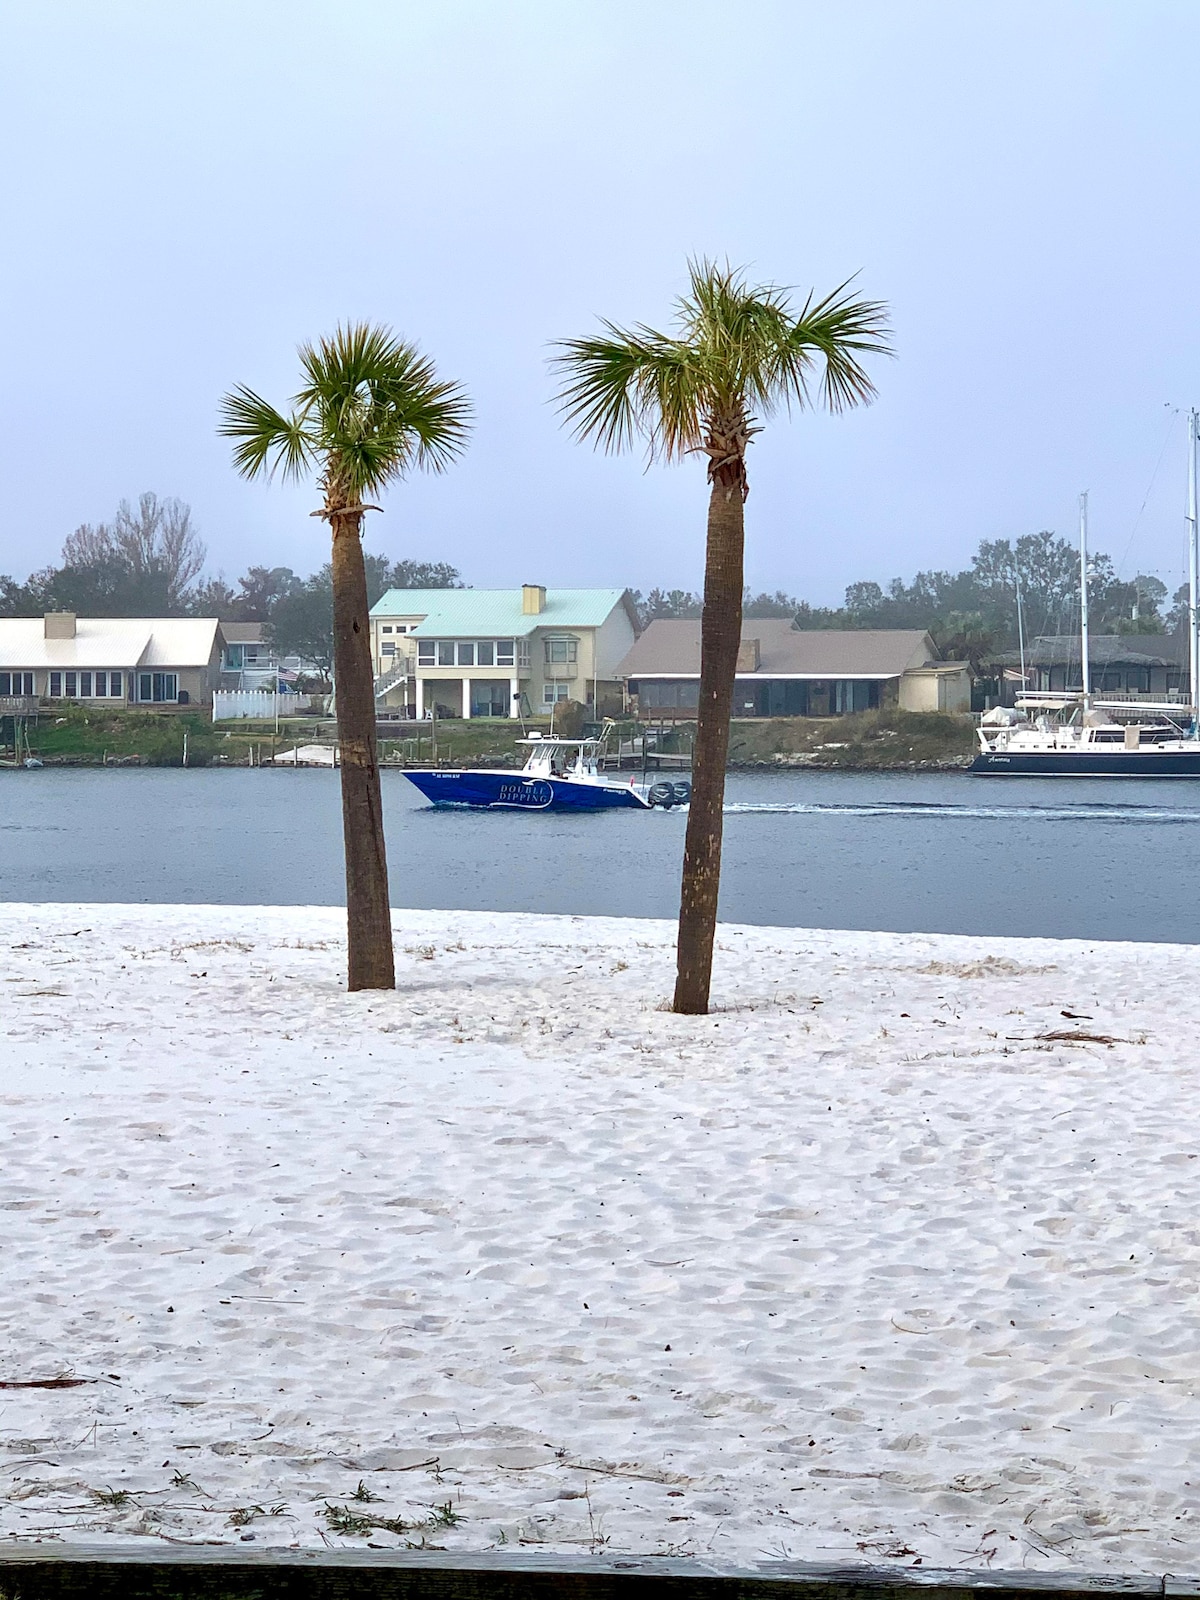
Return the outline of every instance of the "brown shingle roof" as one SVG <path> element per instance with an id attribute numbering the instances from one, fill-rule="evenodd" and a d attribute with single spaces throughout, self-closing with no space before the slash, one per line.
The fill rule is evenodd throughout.
<path id="1" fill-rule="evenodd" d="M 264 624 L 260 622 L 222 622 L 221 627 L 227 643 L 262 643 L 264 638 Z"/>
<path id="2" fill-rule="evenodd" d="M 1089 662 L 1094 665 L 1117 665 L 1183 667 L 1188 660 L 1188 641 L 1185 633 L 1110 635 L 1092 633 L 1089 638 Z M 1026 665 L 1045 667 L 1056 665 L 1078 666 L 1081 660 L 1081 643 L 1078 635 L 1037 636 L 1025 648 Z M 1000 665 L 1019 665 L 1020 652 L 1008 651 L 994 659 Z"/>
<path id="3" fill-rule="evenodd" d="M 893 678 L 936 655 L 928 634 L 917 630 L 796 630 L 787 619 L 747 619 L 743 623 L 742 640 L 759 640 L 759 666 L 753 677 L 809 677 L 819 679 L 859 677 Z M 657 619 L 649 624 L 616 671 L 619 678 L 662 677 L 698 678 L 700 663 L 700 620 Z"/>

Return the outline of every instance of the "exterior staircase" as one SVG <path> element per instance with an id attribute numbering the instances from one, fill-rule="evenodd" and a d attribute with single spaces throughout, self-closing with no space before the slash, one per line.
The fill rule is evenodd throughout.
<path id="1" fill-rule="evenodd" d="M 376 677 L 374 681 L 374 692 L 377 705 L 392 688 L 405 682 L 408 676 L 407 667 L 398 670 L 394 670 Z"/>

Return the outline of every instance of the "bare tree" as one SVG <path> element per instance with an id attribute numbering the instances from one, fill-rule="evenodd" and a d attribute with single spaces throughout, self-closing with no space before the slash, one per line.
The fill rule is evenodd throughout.
<path id="1" fill-rule="evenodd" d="M 63 542 L 62 565 L 77 570 L 106 568 L 121 574 L 135 600 L 170 614 L 186 609 L 196 580 L 203 568 L 207 552 L 193 525 L 189 506 L 172 496 L 160 501 L 157 495 L 149 491 L 139 496 L 136 508 L 123 499 L 111 524 L 82 525 Z"/>

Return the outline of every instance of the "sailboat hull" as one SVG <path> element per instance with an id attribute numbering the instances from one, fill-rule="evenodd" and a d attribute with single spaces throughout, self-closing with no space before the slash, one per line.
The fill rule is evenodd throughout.
<path id="1" fill-rule="evenodd" d="M 981 752 L 968 770 L 978 774 L 1021 777 L 1164 778 L 1200 778 L 1200 743 L 1185 746 L 1153 747 L 1132 750 L 1121 747 L 1092 746 L 1073 750 Z"/>

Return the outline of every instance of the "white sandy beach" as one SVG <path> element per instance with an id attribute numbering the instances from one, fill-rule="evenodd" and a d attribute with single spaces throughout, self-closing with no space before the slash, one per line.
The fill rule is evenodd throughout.
<path id="1" fill-rule="evenodd" d="M 343 993 L 342 913 L 333 909 L 3 906 L 0 1381 L 84 1377 L 78 1388 L 0 1388 L 0 1529 L 6 1536 L 490 1547 L 676 1553 L 745 1564 L 771 1558 L 1188 1572 L 1200 1569 L 1200 948 L 722 928 L 713 1017 L 669 1014 L 672 929 L 662 923 L 456 913 L 397 913 L 400 970 L 394 995 Z M 326 1505 L 408 1527 L 333 1532 Z"/>

